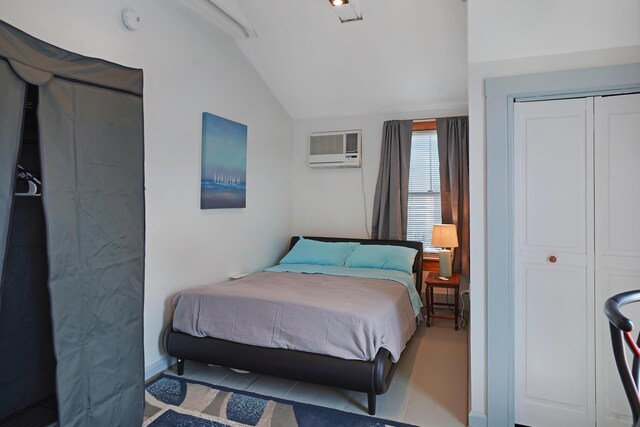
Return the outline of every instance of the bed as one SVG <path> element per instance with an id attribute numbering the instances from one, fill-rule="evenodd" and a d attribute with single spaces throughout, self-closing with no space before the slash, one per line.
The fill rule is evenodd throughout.
<path id="1" fill-rule="evenodd" d="M 323 242 L 356 242 L 359 246 L 376 245 L 371 247 L 396 246 L 415 249 L 413 264 L 409 265 L 411 281 L 397 279 L 392 272 L 360 271 L 368 269 L 345 269 L 331 266 L 328 274 L 302 274 L 318 272 L 312 266 L 280 265 L 235 281 L 184 290 L 174 300 L 175 311 L 172 327 L 167 336 L 167 352 L 177 358 L 178 375 L 183 375 L 185 359 L 312 383 L 339 387 L 368 394 L 368 411 L 372 416 L 376 410 L 376 396 L 386 392 L 392 380 L 401 352 L 415 330 L 422 280 L 422 246 L 421 242 L 352 239 L 321 237 L 303 237 L 309 240 Z M 292 250 L 300 238 L 293 237 L 290 246 Z"/>

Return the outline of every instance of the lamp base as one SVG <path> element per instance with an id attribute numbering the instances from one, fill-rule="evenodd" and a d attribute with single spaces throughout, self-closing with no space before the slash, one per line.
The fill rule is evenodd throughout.
<path id="1" fill-rule="evenodd" d="M 439 252 L 439 269 L 440 267 L 439 274 L 440 276 L 448 278 L 452 275 L 451 250 L 446 249 L 441 249 Z"/>

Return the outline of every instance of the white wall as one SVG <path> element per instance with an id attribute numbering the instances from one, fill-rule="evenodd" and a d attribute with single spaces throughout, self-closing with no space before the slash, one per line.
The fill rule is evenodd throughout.
<path id="1" fill-rule="evenodd" d="M 293 234 L 325 236 L 367 238 L 371 228 L 373 202 L 379 166 L 383 124 L 385 120 L 428 118 L 467 114 L 467 107 L 464 105 L 412 111 L 318 119 L 298 120 L 294 121 L 293 142 L 293 163 L 292 167 L 293 179 Z M 312 132 L 347 130 L 362 129 L 362 168 L 308 168 L 308 149 L 309 137 Z"/>
<path id="2" fill-rule="evenodd" d="M 637 45 L 640 38 L 640 0 L 539 0 L 484 0 L 475 4 L 469 3 L 468 16 L 468 57 L 470 63 L 507 59 L 549 55 Z"/>
<path id="3" fill-rule="evenodd" d="M 126 2 L 93 0 L 4 0 L 0 5 L 0 18 L 39 38 L 72 51 L 144 69 L 146 215 L 145 362 L 148 372 L 161 368 L 165 361 L 159 345 L 161 333 L 169 318 L 171 297 L 177 291 L 186 287 L 225 279 L 231 273 L 255 270 L 273 263 L 283 250 L 290 235 L 291 215 L 291 155 L 292 121 L 231 38 L 171 0 L 130 0 Z M 201 114 L 204 110 L 248 125 L 247 209 L 200 211 L 199 206 L 201 135 Z M 119 24 L 119 12 L 124 7 L 134 7 L 142 16 L 142 28 L 136 32 L 126 32 Z"/>
<path id="4" fill-rule="evenodd" d="M 486 411 L 486 362 L 492 351 L 486 345 L 486 170 L 485 98 L 484 83 L 487 78 L 640 62 L 640 0 L 622 0 L 613 2 L 565 0 L 543 2 L 533 1 L 489 0 L 481 3 L 469 2 L 469 100 L 470 134 L 471 284 L 471 329 L 470 333 L 471 413 L 481 417 Z"/>

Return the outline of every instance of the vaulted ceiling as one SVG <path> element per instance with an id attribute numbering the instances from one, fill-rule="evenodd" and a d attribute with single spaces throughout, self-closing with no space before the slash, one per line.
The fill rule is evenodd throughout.
<path id="1" fill-rule="evenodd" d="M 461 0 L 358 0 L 364 20 L 342 24 L 327 0 L 235 0 L 257 34 L 257 38 L 237 40 L 241 49 L 293 118 L 297 119 L 425 109 L 463 105 L 467 104 L 467 4 Z"/>

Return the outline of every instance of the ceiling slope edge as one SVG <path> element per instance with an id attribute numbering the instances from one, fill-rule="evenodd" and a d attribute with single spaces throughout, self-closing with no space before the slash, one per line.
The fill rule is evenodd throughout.
<path id="1" fill-rule="evenodd" d="M 215 25 L 220 29 L 230 35 L 237 40 L 242 40 L 252 38 L 257 38 L 258 35 L 238 4 L 235 0 L 180 0 L 180 2 L 205 19 Z"/>

